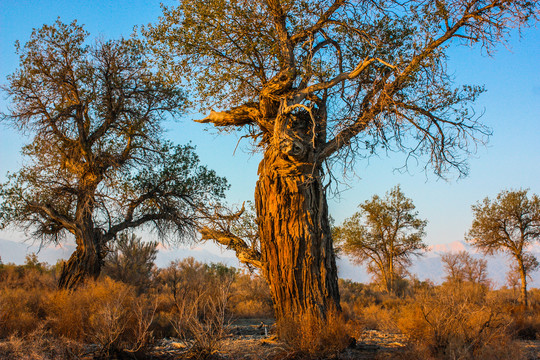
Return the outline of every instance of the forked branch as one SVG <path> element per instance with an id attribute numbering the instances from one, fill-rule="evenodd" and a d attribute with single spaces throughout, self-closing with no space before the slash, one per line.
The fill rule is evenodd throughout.
<path id="1" fill-rule="evenodd" d="M 203 240 L 212 240 L 226 247 L 227 249 L 234 250 L 238 259 L 244 264 L 258 268 L 262 268 L 261 254 L 258 248 L 258 235 L 249 234 L 253 227 L 247 222 L 242 219 L 245 212 L 244 203 L 238 212 L 233 212 L 227 209 L 219 207 L 213 214 L 206 214 L 207 225 L 202 226 L 199 231 Z"/>

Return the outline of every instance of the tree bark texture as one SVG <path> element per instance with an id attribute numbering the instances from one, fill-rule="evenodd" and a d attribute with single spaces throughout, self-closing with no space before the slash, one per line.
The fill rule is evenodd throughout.
<path id="1" fill-rule="evenodd" d="M 63 265 L 58 284 L 60 288 L 68 289 L 72 289 L 83 283 L 84 279 L 91 278 L 96 279 L 99 275 L 104 261 L 105 251 L 100 234 L 97 234 L 93 231 L 91 231 L 77 239 L 77 246 L 75 251 L 70 257 L 68 261 Z"/>
<path id="2" fill-rule="evenodd" d="M 340 310 L 337 271 L 329 223 L 325 190 L 321 181 L 322 169 L 313 156 L 310 141 L 303 136 L 296 136 L 289 125 L 282 134 L 274 136 L 274 142 L 266 149 L 263 160 L 259 166 L 259 179 L 256 186 L 255 199 L 261 245 L 262 271 L 269 285 L 274 302 L 275 315 L 278 320 L 299 316 L 312 315 L 323 319 L 330 309 Z"/>

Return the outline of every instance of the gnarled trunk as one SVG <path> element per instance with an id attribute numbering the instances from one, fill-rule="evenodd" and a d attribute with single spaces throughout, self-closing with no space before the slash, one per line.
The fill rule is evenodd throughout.
<path id="1" fill-rule="evenodd" d="M 321 182 L 321 170 L 319 166 L 308 163 L 302 163 L 283 156 L 276 148 L 271 147 L 266 150 L 265 156 L 259 167 L 259 178 L 256 188 L 255 199 L 261 243 L 262 271 L 269 285 L 274 302 L 275 313 L 277 320 L 298 316 L 311 315 L 324 318 L 328 310 L 333 309 L 340 310 L 337 271 L 329 223 L 325 191 Z"/>
<path id="2" fill-rule="evenodd" d="M 104 247 L 101 234 L 94 231 L 89 231 L 76 239 L 77 246 L 75 251 L 70 257 L 68 261 L 63 265 L 58 284 L 59 288 L 69 289 L 73 289 L 82 283 L 85 279 L 90 278 L 96 279 L 100 274 L 105 254 Z"/>

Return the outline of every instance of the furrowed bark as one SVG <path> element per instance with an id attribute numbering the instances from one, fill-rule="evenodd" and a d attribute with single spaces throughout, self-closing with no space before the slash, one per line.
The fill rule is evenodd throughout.
<path id="1" fill-rule="evenodd" d="M 318 317 L 324 317 L 330 308 L 339 309 L 339 296 L 337 280 L 337 271 L 328 218 L 327 206 L 324 189 L 320 181 L 319 168 L 313 174 L 309 171 L 289 174 L 278 168 L 271 170 L 262 170 L 256 188 L 255 198 L 260 230 L 263 273 L 269 285 L 274 301 L 275 315 L 278 320 L 295 315 L 301 316 L 310 313 Z M 266 155 L 262 165 L 266 169 L 268 159 Z"/>
<path id="2" fill-rule="evenodd" d="M 88 278 L 96 279 L 99 275 L 104 261 L 105 253 L 101 235 L 88 230 L 84 235 L 76 239 L 77 246 L 75 251 L 70 257 L 68 261 L 63 265 L 58 284 L 59 288 L 69 289 L 73 289 L 84 282 Z"/>
<path id="3" fill-rule="evenodd" d="M 262 271 L 269 285 L 274 302 L 275 314 L 278 321 L 296 316 L 312 315 L 319 318 L 324 318 L 330 309 L 340 310 L 336 265 L 329 223 L 325 189 L 322 183 L 322 165 L 317 161 L 315 149 L 322 140 L 318 135 L 322 130 L 312 127 L 311 115 L 301 112 L 296 114 L 282 114 L 277 117 L 272 142 L 267 148 L 259 168 L 259 179 L 256 186 L 255 200 L 261 245 Z"/>

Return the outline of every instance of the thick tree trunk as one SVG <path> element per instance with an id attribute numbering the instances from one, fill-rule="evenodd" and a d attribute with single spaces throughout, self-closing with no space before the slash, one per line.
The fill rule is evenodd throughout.
<path id="1" fill-rule="evenodd" d="M 525 267 L 522 258 L 518 259 L 518 265 L 521 281 L 520 301 L 522 305 L 526 307 L 528 306 L 527 285 L 527 279 Z"/>
<path id="2" fill-rule="evenodd" d="M 60 288 L 69 289 L 73 289 L 84 282 L 85 279 L 91 278 L 96 279 L 100 274 L 103 263 L 105 253 L 103 247 L 100 234 L 97 234 L 92 231 L 77 239 L 77 244 L 76 251 L 72 254 L 67 262 L 63 265 L 58 284 Z"/>
<path id="3" fill-rule="evenodd" d="M 337 272 L 329 222 L 325 191 L 321 182 L 321 169 L 312 165 L 284 161 L 282 156 L 276 156 L 271 149 L 265 153 L 265 157 L 259 168 L 259 179 L 256 187 L 255 200 L 260 233 L 263 273 L 269 285 L 274 302 L 275 313 L 277 320 L 306 315 L 312 315 L 323 319 L 330 309 L 340 310 Z"/>

